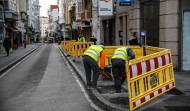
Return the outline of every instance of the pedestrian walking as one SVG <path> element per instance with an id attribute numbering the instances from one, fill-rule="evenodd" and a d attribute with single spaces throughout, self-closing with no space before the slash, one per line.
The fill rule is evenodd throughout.
<path id="1" fill-rule="evenodd" d="M 25 37 L 23 41 L 24 45 L 24 48 L 26 48 L 26 45 L 27 41 Z"/>
<path id="2" fill-rule="evenodd" d="M 130 56 L 132 60 L 133 58 L 134 60 L 135 56 L 132 50 L 132 49 L 126 47 L 123 47 L 116 49 L 113 56 L 111 60 L 112 64 L 112 69 L 114 77 L 115 87 L 116 93 L 121 93 L 121 87 L 124 82 L 126 79 L 126 61 L 130 59 L 129 58 Z"/>
<path id="3" fill-rule="evenodd" d="M 11 42 L 8 35 L 6 35 L 4 40 L 3 45 L 7 54 L 8 57 L 9 55 L 9 51 L 12 46 Z"/>
<path id="4" fill-rule="evenodd" d="M 132 45 L 139 45 L 137 37 L 138 32 L 137 34 L 137 32 L 133 32 L 131 37 L 129 39 L 129 44 Z"/>
<path id="5" fill-rule="evenodd" d="M 97 40 L 93 35 L 90 40 L 92 43 L 93 41 L 95 46 L 96 44 L 96 42 Z"/>
<path id="6" fill-rule="evenodd" d="M 101 67 L 101 74 L 104 74 L 104 62 L 105 54 L 104 50 L 105 48 L 104 44 L 100 44 L 102 45 L 94 45 L 90 46 L 88 50 L 84 53 L 84 57 L 83 60 L 86 76 L 86 80 L 88 89 L 93 89 L 97 87 L 97 82 L 99 77 L 100 71 L 98 64 L 98 61 L 100 57 Z M 91 68 L 93 72 L 93 79 L 91 82 Z"/>

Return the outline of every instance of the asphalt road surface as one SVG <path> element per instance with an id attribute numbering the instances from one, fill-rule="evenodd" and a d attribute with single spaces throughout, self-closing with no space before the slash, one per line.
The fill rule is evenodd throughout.
<path id="1" fill-rule="evenodd" d="M 56 45 L 44 45 L 34 53 L 21 63 L 14 68 L 7 72 L 6 72 L 4 76 L 0 78 L 0 111 L 95 111 L 95 110 L 88 98 L 85 95 L 84 90 L 82 90 L 81 86 L 74 75 L 70 68 L 68 67 L 67 63 L 61 55 Z"/>

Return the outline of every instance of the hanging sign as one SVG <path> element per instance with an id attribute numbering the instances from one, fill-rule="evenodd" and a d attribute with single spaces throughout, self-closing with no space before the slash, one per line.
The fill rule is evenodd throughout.
<path id="1" fill-rule="evenodd" d="M 113 0 L 98 0 L 99 5 L 98 6 L 98 12 L 99 16 L 113 16 Z"/>

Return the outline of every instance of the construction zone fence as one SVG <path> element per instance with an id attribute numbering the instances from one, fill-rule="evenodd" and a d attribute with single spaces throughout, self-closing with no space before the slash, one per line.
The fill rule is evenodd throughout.
<path id="1" fill-rule="evenodd" d="M 158 52 L 142 57 L 129 61 L 129 64 L 127 64 L 127 69 L 128 75 L 127 73 L 128 92 L 129 96 L 130 108 L 131 111 L 137 108 L 150 101 L 159 96 L 167 91 L 168 91 L 175 87 L 175 80 L 174 76 L 173 67 L 171 56 L 171 51 L 168 49 L 161 49 L 160 52 Z"/>
<path id="2" fill-rule="evenodd" d="M 73 55 L 73 59 L 78 59 L 83 58 L 83 55 L 86 49 L 87 49 L 92 45 L 94 45 L 94 42 L 83 42 L 69 41 L 63 41 L 61 42 L 62 46 L 62 50 L 67 51 L 68 55 Z"/>
<path id="3" fill-rule="evenodd" d="M 78 43 L 74 43 L 74 49 L 73 60 L 76 59 L 84 58 L 83 57 L 83 55 L 86 50 L 92 45 L 94 45 L 94 42 L 76 42 Z"/>
<path id="4" fill-rule="evenodd" d="M 127 47 L 132 49 L 135 55 L 135 59 L 127 61 L 126 63 L 127 75 L 127 80 L 129 101 L 130 111 L 134 110 L 138 108 L 148 102 L 159 96 L 175 87 L 175 81 L 173 67 L 172 59 L 171 54 L 171 50 L 162 48 L 148 46 L 144 47 L 134 46 L 106 46 L 105 49 L 105 65 L 110 72 L 110 75 L 109 73 L 105 74 L 105 75 L 113 80 L 113 75 L 111 69 L 111 59 L 116 49 L 122 47 Z M 63 46 L 62 46 L 63 50 L 67 50 L 69 54 L 73 55 L 73 59 L 83 58 L 84 51 L 88 49 L 94 43 L 86 42 L 65 42 L 63 41 L 62 45 L 65 45 L 63 49 Z M 100 65 L 100 60 L 99 63 Z"/>

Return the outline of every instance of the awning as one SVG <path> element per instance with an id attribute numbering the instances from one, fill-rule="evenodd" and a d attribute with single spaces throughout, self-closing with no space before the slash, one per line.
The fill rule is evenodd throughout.
<path id="1" fill-rule="evenodd" d="M 13 27 L 9 27 L 7 28 L 13 31 L 13 32 L 18 34 L 20 31 L 19 29 Z"/>

